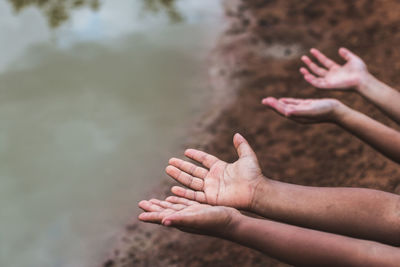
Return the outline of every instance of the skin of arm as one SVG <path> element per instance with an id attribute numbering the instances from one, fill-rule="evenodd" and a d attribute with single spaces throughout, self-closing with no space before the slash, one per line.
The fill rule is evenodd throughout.
<path id="1" fill-rule="evenodd" d="M 400 197 L 392 194 L 367 189 L 347 188 L 312 188 L 264 180 L 258 188 L 252 209 L 259 214 L 269 215 L 273 219 L 293 224 L 356 237 L 375 240 L 385 243 L 400 246 Z M 400 133 L 346 106 L 336 99 L 311 99 L 307 100 L 286 98 L 277 99 L 269 97 L 263 100 L 263 104 L 267 105 L 281 115 L 296 121 L 305 123 L 328 122 L 335 123 L 352 133 L 394 161 L 400 162 Z M 363 225 L 366 220 L 370 223 Z"/>
<path id="2" fill-rule="evenodd" d="M 295 121 L 303 123 L 315 123 L 326 122 L 335 123 L 356 136 L 395 162 L 400 163 L 400 133 L 397 131 L 359 112 L 352 109 L 335 99 L 302 99 L 284 98 L 278 99 L 271 97 L 263 99 L 262 103 L 275 111 L 279 114 Z"/>
<path id="3" fill-rule="evenodd" d="M 397 131 L 357 111 L 350 108 L 342 104 L 337 106 L 336 111 L 337 115 L 335 123 L 370 145 L 378 151 L 395 162 L 400 163 L 400 133 Z"/>
<path id="4" fill-rule="evenodd" d="M 348 49 L 344 48 L 339 48 L 339 54 L 346 62 L 343 66 L 335 62 L 313 47 L 310 51 L 313 56 L 317 59 L 321 66 L 316 63 L 307 56 L 303 56 L 302 60 L 308 68 L 301 68 L 300 72 L 304 75 L 304 79 L 315 87 L 325 89 L 354 90 L 374 104 L 383 111 L 396 122 L 400 124 L 400 105 L 397 104 L 400 102 L 400 93 L 394 89 L 375 78 L 368 70 L 363 60 Z"/>
<path id="5" fill-rule="evenodd" d="M 188 188 L 178 187 L 173 187 L 172 192 L 177 196 L 212 205 L 233 207 L 256 213 L 267 218 L 304 227 L 376 241 L 400 247 L 400 196 L 375 190 L 351 188 L 327 188 L 309 187 L 277 182 L 263 176 L 259 167 L 256 155 L 242 135 L 236 134 L 234 138 L 234 143 L 239 155 L 238 161 L 229 164 L 211 155 L 201 151 L 191 149 L 186 151 L 187 156 L 204 166 L 200 167 L 186 161 L 172 158 L 166 170 L 170 176 Z"/>
<path id="6" fill-rule="evenodd" d="M 325 231 L 353 237 L 377 241 L 395 246 L 400 246 L 400 197 L 396 195 L 375 190 L 359 188 L 336 188 L 310 187 L 284 183 L 267 179 L 262 183 L 260 183 L 255 193 L 253 205 L 251 210 L 257 214 L 261 214 L 271 219 L 313 229 Z"/>
<path id="7" fill-rule="evenodd" d="M 145 212 L 139 215 L 139 219 L 146 222 L 162 224 L 166 226 L 175 227 L 186 232 L 217 237 L 229 240 L 260 251 L 284 262 L 298 266 L 396 266 L 400 260 L 400 249 L 370 241 L 356 239 L 342 236 L 298 227 L 272 221 L 252 218 L 243 215 L 233 208 L 206 205 L 178 197 L 169 197 L 166 202 L 155 199 L 148 201 L 142 201 L 138 204 Z"/>
<path id="8" fill-rule="evenodd" d="M 374 104 L 384 112 L 392 119 L 396 122 L 400 124 L 400 93 L 396 90 L 380 81 L 370 73 L 367 73 L 360 81 L 356 88 L 357 92 L 358 92 L 367 99 Z"/>
<path id="9" fill-rule="evenodd" d="M 400 249 L 374 242 L 356 239 L 289 225 L 268 220 L 262 220 L 243 216 L 230 233 L 227 239 L 252 248 L 285 262 L 297 266 L 397 266 L 400 260 Z"/>

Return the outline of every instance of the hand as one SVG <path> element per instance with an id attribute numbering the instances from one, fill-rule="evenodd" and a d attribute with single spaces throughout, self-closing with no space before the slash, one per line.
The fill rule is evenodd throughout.
<path id="1" fill-rule="evenodd" d="M 279 114 L 298 122 L 305 123 L 333 122 L 337 120 L 339 115 L 339 109 L 342 105 L 341 102 L 335 99 L 304 99 L 284 98 L 278 99 L 271 97 L 269 97 L 262 100 L 262 103 L 276 111 Z"/>
<path id="2" fill-rule="evenodd" d="M 240 134 L 235 134 L 233 142 L 240 158 L 236 162 L 229 164 L 221 160 L 216 157 L 201 151 L 189 149 L 184 152 L 186 156 L 202 164 L 205 168 L 197 166 L 191 163 L 175 158 L 170 158 L 169 165 L 166 169 L 167 174 L 190 189 L 174 186 L 171 190 L 175 195 L 200 202 L 212 205 L 218 205 L 250 210 L 252 205 L 254 193 L 258 185 L 261 181 L 265 181 L 255 154 L 247 142 Z"/>
<path id="3" fill-rule="evenodd" d="M 145 222 L 155 223 L 175 227 L 183 231 L 193 233 L 207 235 L 218 236 L 223 237 L 241 214 L 236 209 L 219 206 L 212 206 L 181 198 L 175 196 L 171 196 L 164 201 L 153 199 L 149 201 L 141 201 L 138 206 L 146 211 L 139 215 L 139 219 Z"/>
<path id="4" fill-rule="evenodd" d="M 299 71 L 304 75 L 304 79 L 317 88 L 332 89 L 349 89 L 358 87 L 368 75 L 367 68 L 363 60 L 345 48 L 339 48 L 339 55 L 347 61 L 344 65 L 340 65 L 328 58 L 318 50 L 313 48 L 309 52 L 325 67 L 320 67 L 316 64 L 307 56 L 303 56 L 301 59 L 315 75 L 311 74 L 306 68 L 302 67 Z"/>

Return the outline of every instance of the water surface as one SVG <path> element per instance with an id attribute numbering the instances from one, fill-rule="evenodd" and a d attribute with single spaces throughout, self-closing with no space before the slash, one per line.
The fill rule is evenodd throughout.
<path id="1" fill-rule="evenodd" d="M 101 1 L 97 11 L 86 5 L 69 11 L 69 18 L 53 29 L 41 9 L 34 5 L 28 6 L 16 14 L 9 1 L 0 0 L 0 221 L 0 266 L 19 267 L 30 266 L 96 266 L 115 241 L 115 236 L 137 211 L 136 203 L 162 176 L 166 159 L 178 151 L 185 129 L 201 111 L 209 90 L 205 76 L 205 57 L 212 46 L 220 24 L 221 10 L 216 0 L 189 0 L 175 1 L 184 22 L 170 23 L 170 17 L 162 12 L 149 15 L 144 14 L 137 1 L 121 0 Z"/>

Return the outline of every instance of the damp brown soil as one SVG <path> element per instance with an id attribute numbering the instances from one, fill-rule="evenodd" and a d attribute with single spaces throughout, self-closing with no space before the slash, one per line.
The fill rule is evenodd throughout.
<path id="1" fill-rule="evenodd" d="M 400 86 L 400 21 L 398 17 L 400 6 L 398 1 L 360 0 L 356 1 L 336 0 L 319 1 L 315 0 L 294 1 L 280 0 L 226 0 L 225 5 L 227 28 L 210 54 L 209 64 L 210 81 L 214 88 L 215 97 L 211 106 L 197 124 L 185 145 L 198 148 L 232 162 L 236 157 L 232 144 L 233 133 L 240 132 L 247 138 L 257 154 L 265 175 L 271 178 L 292 183 L 313 186 L 365 187 L 400 193 L 400 174 L 398 166 L 337 126 L 328 124 L 312 125 L 300 125 L 280 117 L 260 104 L 261 99 L 266 96 L 282 96 L 308 98 L 335 97 L 352 107 L 392 127 L 397 128 L 395 124 L 372 105 L 355 93 L 317 91 L 304 81 L 298 71 L 301 65 L 300 56 L 307 53 L 309 48 L 316 47 L 341 63 L 336 51 L 343 45 L 354 51 L 365 60 L 371 73 L 395 88 Z M 175 230 L 138 222 L 134 217 L 103 266 L 287 266 L 258 252 L 223 240 L 187 234 Z M 165 177 L 160 177 L 161 183 L 149 193 L 149 197 L 162 198 L 169 194 L 169 188 L 173 183 Z"/>

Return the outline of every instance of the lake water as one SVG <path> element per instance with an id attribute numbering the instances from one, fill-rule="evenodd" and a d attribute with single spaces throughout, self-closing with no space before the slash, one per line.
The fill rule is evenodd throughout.
<path id="1" fill-rule="evenodd" d="M 34 5 L 26 7 L 17 13 L 13 11 L 12 1 L 0 0 L 0 235 L 0 266 L 15 267 L 78 266 L 97 266 L 115 242 L 115 236 L 137 212 L 137 202 L 164 176 L 164 168 L 168 158 L 177 153 L 186 128 L 200 113 L 210 91 L 207 84 L 205 56 L 213 45 L 221 24 L 221 8 L 217 0 L 176 0 L 176 9 L 185 20 L 173 23 L 162 9 L 157 14 L 143 11 L 140 0 L 102 0 L 97 11 L 85 6 L 69 10 L 69 18 L 56 28 L 49 27 L 46 11 Z"/>

